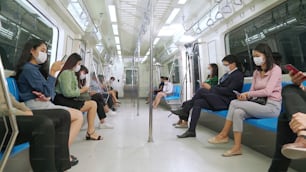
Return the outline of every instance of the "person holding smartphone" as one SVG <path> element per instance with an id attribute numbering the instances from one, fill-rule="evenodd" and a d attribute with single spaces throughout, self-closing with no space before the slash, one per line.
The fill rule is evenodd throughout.
<path id="1" fill-rule="evenodd" d="M 223 154 L 224 157 L 228 157 L 242 154 L 241 149 L 241 143 L 243 128 L 243 120 L 253 117 L 258 118 L 265 118 L 278 116 L 280 112 L 281 108 L 281 92 L 282 84 L 281 86 L 282 77 L 281 68 L 277 65 L 274 62 L 271 49 L 267 44 L 258 44 L 253 51 L 253 59 L 256 66 L 256 69 L 253 74 L 252 84 L 249 92 L 242 93 L 237 95 L 237 100 L 231 101 L 225 123 L 224 127 L 220 133 L 216 136 L 208 140 L 209 143 L 214 144 L 227 143 L 229 140 L 228 135 L 231 128 L 233 125 L 234 137 L 234 146 Z M 266 99 L 265 103 L 260 102 L 261 99 Z"/>
<path id="2" fill-rule="evenodd" d="M 281 113 L 278 119 L 277 132 L 275 151 L 269 170 L 269 172 L 287 171 L 291 161 L 291 159 L 295 159 L 306 158 L 306 101 L 306 91 L 305 87 L 301 82 L 305 81 L 306 75 L 300 71 L 296 71 L 290 70 L 289 75 L 291 78 L 293 84 L 287 86 L 283 88 L 282 92 L 284 111 L 285 112 Z"/>

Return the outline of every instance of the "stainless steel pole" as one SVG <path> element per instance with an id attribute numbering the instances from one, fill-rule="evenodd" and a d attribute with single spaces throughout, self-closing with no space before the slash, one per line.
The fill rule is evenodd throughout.
<path id="1" fill-rule="evenodd" d="M 153 23 L 153 17 L 154 19 L 153 12 L 153 0 L 149 0 L 150 14 L 150 90 L 150 98 L 151 102 L 149 108 L 149 134 L 148 143 L 153 142 L 153 104 L 152 106 L 153 96 L 152 92 L 153 88 L 153 28 L 154 30 Z"/>
<path id="2" fill-rule="evenodd" d="M 138 99 L 140 99 L 139 95 L 140 97 L 139 93 L 140 89 L 140 80 L 139 76 L 140 78 L 139 70 L 140 72 L 139 68 L 140 54 L 140 39 L 138 39 L 137 48 L 137 54 L 138 58 L 137 65 L 138 70 L 137 75 L 137 116 L 139 116 L 139 106 L 140 100 Z"/>

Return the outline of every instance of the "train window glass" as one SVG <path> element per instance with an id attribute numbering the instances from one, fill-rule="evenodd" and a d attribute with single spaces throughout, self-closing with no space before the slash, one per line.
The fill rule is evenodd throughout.
<path id="1" fill-rule="evenodd" d="M 39 15 L 35 10 L 29 8 L 25 8 L 22 4 L 27 2 L 11 0 L 9 1 L 0 1 L 0 54 L 1 54 L 3 63 L 6 69 L 13 70 L 18 60 L 24 45 L 29 39 L 36 38 L 46 41 L 48 48 L 48 54 L 49 56 L 52 48 L 53 35 L 54 31 L 54 26 L 50 26 L 50 23 L 46 24 L 46 20 Z"/>
<path id="2" fill-rule="evenodd" d="M 178 59 L 175 59 L 173 62 L 169 63 L 168 62 L 168 67 L 170 75 L 171 82 L 174 83 L 180 83 L 180 78 L 179 74 L 180 76 L 179 69 L 179 63 Z"/>
<path id="3" fill-rule="evenodd" d="M 287 1 L 283 3 L 248 22 L 233 30 L 226 34 L 225 39 L 227 52 L 239 56 L 240 68 L 244 73 L 245 76 L 251 76 L 254 69 L 254 63 L 252 59 L 252 49 L 259 43 L 267 43 L 272 49 L 272 51 L 280 53 L 281 57 L 281 64 L 285 64 L 290 63 L 297 67 L 299 70 L 306 71 L 306 8 L 305 10 L 306 1 Z"/>

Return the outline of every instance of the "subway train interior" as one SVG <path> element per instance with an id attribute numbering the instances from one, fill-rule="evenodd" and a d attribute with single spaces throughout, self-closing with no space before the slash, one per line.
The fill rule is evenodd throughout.
<path id="1" fill-rule="evenodd" d="M 306 0 L 0 0 L 0 72 L 1 78 L 0 97 L 1 133 L 0 172 L 46 172 L 57 171 L 80 172 L 253 172 L 306 172 L 306 126 L 304 110 L 306 99 L 303 95 L 306 66 Z"/>

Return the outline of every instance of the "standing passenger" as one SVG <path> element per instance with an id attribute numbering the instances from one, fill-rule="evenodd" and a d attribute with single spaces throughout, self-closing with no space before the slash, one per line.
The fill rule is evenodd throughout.
<path id="1" fill-rule="evenodd" d="M 243 128 L 243 120 L 254 117 L 257 118 L 264 118 L 275 117 L 279 115 L 281 108 L 281 86 L 282 76 L 281 69 L 278 65 L 274 64 L 271 48 L 266 44 L 258 44 L 253 51 L 253 59 L 256 65 L 256 69 L 253 74 L 252 84 L 249 92 L 242 93 L 239 95 L 237 95 L 238 100 L 233 100 L 230 105 L 226 120 L 224 127 L 220 133 L 216 136 L 208 140 L 208 142 L 213 144 L 226 143 L 228 142 L 228 135 L 231 128 L 233 125 L 234 137 L 234 146 L 229 150 L 224 153 L 223 156 L 228 157 L 242 154 L 241 149 L 241 140 Z"/>

